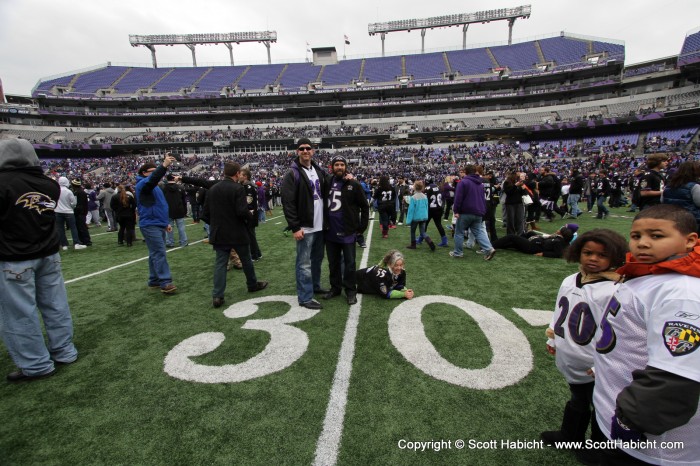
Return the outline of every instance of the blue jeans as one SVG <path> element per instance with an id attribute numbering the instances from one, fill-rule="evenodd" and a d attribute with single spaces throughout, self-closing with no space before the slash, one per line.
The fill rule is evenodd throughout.
<path id="1" fill-rule="evenodd" d="M 178 231 L 179 241 L 180 246 L 188 246 L 188 240 L 187 235 L 185 229 L 185 218 L 179 218 L 177 219 L 170 219 L 170 223 L 173 229 L 169 232 L 166 232 L 166 244 L 169 246 L 174 246 L 175 242 L 174 235 L 174 231 L 176 227 Z"/>
<path id="2" fill-rule="evenodd" d="M 324 256 L 324 233 L 321 231 L 311 233 L 305 233 L 304 238 L 296 243 L 297 252 L 296 263 L 296 284 L 299 304 L 305 303 L 312 300 L 314 296 L 314 290 L 321 289 L 321 266 Z"/>
<path id="3" fill-rule="evenodd" d="M 68 242 L 65 231 L 66 222 L 70 228 L 73 244 L 81 244 L 78 232 L 74 214 L 56 213 L 55 216 L 56 222 L 56 226 L 61 246 L 68 246 Z"/>
<path id="4" fill-rule="evenodd" d="M 592 193 L 587 196 L 587 208 L 588 212 L 590 212 L 592 211 L 592 207 L 594 203 L 594 196 Z"/>
<path id="5" fill-rule="evenodd" d="M 266 212 L 263 208 L 259 208 L 258 211 L 258 222 L 261 223 L 265 223 L 266 221 Z"/>
<path id="6" fill-rule="evenodd" d="M 214 298 L 219 297 L 223 299 L 227 283 L 227 265 L 230 255 L 231 249 L 227 248 L 215 248 L 216 255 L 213 280 L 214 284 L 212 294 Z M 246 284 L 249 290 L 257 284 L 257 279 L 251 258 L 249 246 L 244 244 L 233 246 L 241 261 L 246 279 Z"/>
<path id="7" fill-rule="evenodd" d="M 166 228 L 157 226 L 142 226 L 140 229 L 146 243 L 149 253 L 149 276 L 148 285 L 164 287 L 172 282 L 171 274 L 166 257 L 166 245 L 165 241 L 166 233 Z"/>
<path id="8" fill-rule="evenodd" d="M 419 239 L 422 241 L 426 236 L 426 221 L 412 221 L 410 227 L 410 238 L 412 244 L 416 242 L 416 238 L 415 234 L 417 228 L 419 232 Z"/>
<path id="9" fill-rule="evenodd" d="M 476 241 L 482 250 L 489 252 L 493 249 L 486 232 L 486 229 L 481 216 L 469 214 L 460 214 L 455 229 L 455 235 L 454 242 L 455 244 L 454 255 L 459 256 L 463 256 L 464 231 L 468 229 L 473 234 Z"/>
<path id="10" fill-rule="evenodd" d="M 34 376 L 46 374 L 54 369 L 53 360 L 66 363 L 73 362 L 77 357 L 78 353 L 73 343 L 73 326 L 61 269 L 60 255 L 56 253 L 47 257 L 24 261 L 0 261 L 0 330 L 4 342 L 12 359 L 25 375 Z M 48 349 L 45 342 L 37 309 L 41 313 L 48 341 Z"/>
<path id="11" fill-rule="evenodd" d="M 567 200 L 567 204 L 569 208 L 569 212 L 572 216 L 577 217 L 581 212 L 581 211 L 578 206 L 579 198 L 580 200 L 580 195 L 578 194 L 569 194 L 569 196 Z"/>
<path id="12" fill-rule="evenodd" d="M 601 219 L 603 215 L 608 215 L 609 211 L 605 205 L 606 196 L 599 196 L 598 195 L 596 205 L 597 203 L 597 211 L 598 209 L 597 217 Z"/>

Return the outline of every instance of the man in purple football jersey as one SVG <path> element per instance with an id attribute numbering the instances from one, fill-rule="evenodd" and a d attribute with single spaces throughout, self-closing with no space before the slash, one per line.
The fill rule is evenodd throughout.
<path id="1" fill-rule="evenodd" d="M 368 225 L 369 207 L 361 185 L 355 179 L 346 179 L 347 169 L 347 162 L 344 156 L 336 155 L 331 159 L 333 173 L 328 184 L 327 204 L 325 209 L 326 223 L 324 235 L 329 268 L 331 290 L 324 295 L 324 299 L 330 299 L 341 294 L 342 289 L 345 289 L 348 305 L 357 303 L 355 274 L 356 266 L 356 255 L 355 244 L 357 235 L 363 233 Z"/>

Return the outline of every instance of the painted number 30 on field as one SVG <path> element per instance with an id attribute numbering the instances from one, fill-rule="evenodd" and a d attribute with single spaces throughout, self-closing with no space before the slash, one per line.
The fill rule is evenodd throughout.
<path id="1" fill-rule="evenodd" d="M 389 335 L 392 343 L 405 359 L 427 375 L 455 385 L 482 390 L 503 388 L 516 383 L 522 379 L 532 370 L 533 360 L 530 345 L 524 334 L 511 322 L 493 310 L 473 302 L 448 296 L 425 296 L 404 302 L 395 308 L 389 319 Z M 222 332 L 206 332 L 188 338 L 173 348 L 165 358 L 164 371 L 171 376 L 183 380 L 202 383 L 233 383 L 254 379 L 284 370 L 303 356 L 309 345 L 308 334 L 290 324 L 313 318 L 319 311 L 299 307 L 296 296 L 266 296 L 235 303 L 224 311 L 225 316 L 233 319 L 250 317 L 257 312 L 259 303 L 280 302 L 289 304 L 290 310 L 282 316 L 268 319 L 248 319 L 241 329 L 260 330 L 269 333 L 270 339 L 263 351 L 242 363 L 213 366 L 196 363 L 190 359 L 215 351 L 226 339 Z M 423 309 L 430 304 L 448 304 L 462 310 L 477 322 L 491 346 L 492 358 L 488 366 L 478 369 L 469 369 L 456 366 L 442 357 L 426 335 L 421 316 Z M 548 325 L 552 312 L 514 309 L 520 316 L 533 325 Z"/>

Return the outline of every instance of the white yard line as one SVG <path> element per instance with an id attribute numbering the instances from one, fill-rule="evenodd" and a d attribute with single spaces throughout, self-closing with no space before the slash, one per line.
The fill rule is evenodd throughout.
<path id="1" fill-rule="evenodd" d="M 79 277 L 69 280 L 65 281 L 65 284 L 69 284 L 75 282 L 102 274 L 142 261 L 147 260 L 149 256 L 147 256 L 125 263 L 114 266 L 103 270 Z M 171 248 L 166 250 L 166 254 L 177 250 L 183 249 L 182 245 L 181 247 Z M 193 245 L 204 241 L 204 239 L 189 243 L 189 245 Z"/>
<path id="2" fill-rule="evenodd" d="M 337 461 L 342 435 L 350 381 L 363 295 L 357 295 L 358 302 L 350 308 L 331 389 L 322 431 L 317 443 L 314 465 L 335 465 Z M 65 285 L 99 275 L 146 260 L 148 256 L 121 264 L 96 272 L 65 281 Z M 365 268 L 368 261 L 374 223 L 373 219 L 370 223 L 366 239 L 367 246 L 364 250 L 359 268 Z M 178 247 L 166 250 L 168 253 L 184 248 Z M 189 243 L 193 245 L 205 240 Z M 283 216 L 269 218 L 269 221 Z M 188 226 L 197 224 L 188 224 Z"/>
<path id="3" fill-rule="evenodd" d="M 103 270 L 79 277 L 69 280 L 65 281 L 65 284 L 68 284 L 92 277 L 109 272 L 113 270 L 127 266 L 148 259 L 148 256 L 147 256 L 132 261 L 114 266 Z M 116 233 L 114 232 L 105 232 L 92 235 L 90 236 L 98 236 L 107 234 Z M 182 247 L 177 247 L 168 249 L 167 252 L 170 252 L 182 249 Z M 203 225 L 203 223 L 191 223 L 184 225 L 187 227 L 195 225 Z M 189 243 L 191 245 L 199 243 L 203 241 L 203 240 L 193 242 Z M 271 220 L 282 217 L 280 216 L 276 217 L 273 217 L 267 220 Z"/>
<path id="4" fill-rule="evenodd" d="M 116 234 L 117 232 L 116 230 L 114 231 L 107 232 L 107 231 L 100 233 L 90 234 L 91 238 L 94 237 L 111 234 Z M 191 224 L 186 224 L 185 227 L 193 226 L 196 225 L 200 225 L 195 223 L 189 223 Z M 72 238 L 67 238 L 69 239 L 67 240 L 72 242 Z M 203 223 L 200 224 L 203 225 Z"/>
<path id="5" fill-rule="evenodd" d="M 319 466 L 336 465 L 342 436 L 344 420 L 353 361 L 363 294 L 358 294 L 358 302 L 350 307 L 349 314 L 340 350 L 339 357 L 331 389 L 322 432 L 317 443 L 314 465 Z M 366 268 L 368 260 L 374 222 L 371 220 L 366 240 L 367 247 L 364 251 L 359 268 Z"/>

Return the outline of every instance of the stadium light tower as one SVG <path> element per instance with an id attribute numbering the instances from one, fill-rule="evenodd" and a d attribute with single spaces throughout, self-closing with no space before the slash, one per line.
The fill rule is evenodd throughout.
<path id="1" fill-rule="evenodd" d="M 232 46 L 234 43 L 238 44 L 242 42 L 256 42 L 263 43 L 267 49 L 268 60 L 268 64 L 271 64 L 270 44 L 277 41 L 277 31 L 258 31 L 256 32 L 216 33 L 208 34 L 177 34 L 155 35 L 129 35 L 130 44 L 134 47 L 141 46 L 145 46 L 150 50 L 152 55 L 153 67 L 157 68 L 156 52 L 155 45 L 184 45 L 191 50 L 193 62 L 193 66 L 197 67 L 196 63 L 195 45 L 216 44 L 222 43 L 229 49 L 231 66 L 234 64 Z"/>
<path id="2" fill-rule="evenodd" d="M 457 14 L 420 19 L 411 19 L 368 24 L 369 36 L 380 35 L 382 43 L 382 57 L 385 53 L 385 35 L 390 32 L 421 30 L 421 54 L 425 49 L 425 35 L 427 29 L 457 26 L 463 26 L 463 49 L 466 49 L 466 35 L 469 24 L 478 23 L 487 23 L 492 21 L 507 20 L 509 28 L 508 39 L 508 44 L 512 44 L 512 29 L 516 19 L 520 18 L 525 19 L 529 18 L 531 13 L 531 5 L 525 5 L 513 8 L 505 8 L 481 11 L 473 13 Z"/>

